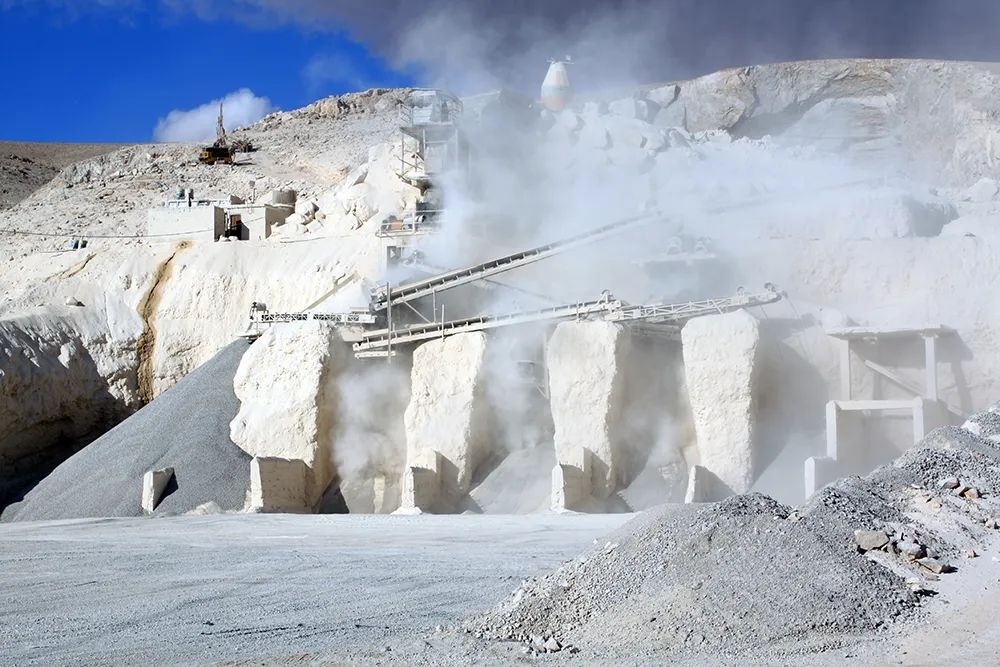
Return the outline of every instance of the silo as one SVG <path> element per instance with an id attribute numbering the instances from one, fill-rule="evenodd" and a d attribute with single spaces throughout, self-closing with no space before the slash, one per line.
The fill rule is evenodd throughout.
<path id="1" fill-rule="evenodd" d="M 560 111 L 567 107 L 572 97 L 573 93 L 568 74 L 567 66 L 569 60 L 560 61 L 552 60 L 541 87 L 541 100 L 544 106 L 551 111 Z"/>

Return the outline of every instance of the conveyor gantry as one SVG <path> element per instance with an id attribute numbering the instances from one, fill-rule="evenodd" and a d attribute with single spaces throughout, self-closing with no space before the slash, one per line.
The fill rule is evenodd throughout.
<path id="1" fill-rule="evenodd" d="M 423 323 L 397 329 L 383 329 L 366 333 L 360 342 L 354 344 L 355 353 L 361 353 L 382 350 L 388 351 L 392 346 L 444 337 L 461 333 L 480 331 L 521 324 L 586 316 L 619 309 L 624 305 L 620 302 L 607 297 L 599 300 L 558 306 L 532 311 L 521 311 L 507 314 L 478 316 L 442 322 Z"/>
<path id="2" fill-rule="evenodd" d="M 663 216 L 642 215 L 633 217 L 603 226 L 585 233 L 461 269 L 450 271 L 421 280 L 393 287 L 384 286 L 374 289 L 372 295 L 372 311 L 376 312 L 384 310 L 391 305 L 409 302 L 426 296 L 473 282 L 538 261 L 565 251 L 624 231 L 633 226 L 660 220 Z"/>
<path id="3" fill-rule="evenodd" d="M 623 322 L 640 320 L 653 324 L 671 324 L 702 316 L 727 313 L 746 308 L 765 305 L 779 301 L 782 297 L 775 287 L 769 283 L 765 287 L 765 292 L 750 295 L 742 291 L 730 297 L 687 302 L 676 304 L 626 305 L 604 317 L 606 321 Z"/>
<path id="4" fill-rule="evenodd" d="M 514 325 L 577 318 L 588 318 L 614 322 L 645 322 L 651 324 L 679 324 L 696 317 L 732 312 L 736 310 L 778 302 L 783 297 L 773 285 L 767 284 L 765 293 L 747 294 L 742 291 L 730 297 L 671 304 L 631 305 L 615 299 L 607 294 L 599 300 L 498 315 L 487 315 L 442 322 L 425 323 L 397 329 L 384 329 L 368 332 L 353 346 L 357 356 L 391 356 L 392 347 L 463 333 L 481 331 Z"/>

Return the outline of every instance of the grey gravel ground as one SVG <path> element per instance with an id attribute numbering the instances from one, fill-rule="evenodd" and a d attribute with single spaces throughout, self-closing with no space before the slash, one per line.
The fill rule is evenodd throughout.
<path id="1" fill-rule="evenodd" d="M 132 519 L 83 520 L 0 524 L 0 665 L 122 664 L 191 664 L 246 660 L 250 664 L 358 663 L 441 664 L 469 662 L 445 633 L 434 633 L 434 627 L 493 605 L 525 577 L 539 575 L 629 519 L 631 515 L 524 516 L 220 515 Z"/>
<path id="2" fill-rule="evenodd" d="M 25 521 L 89 517 L 140 516 L 142 476 L 146 470 L 174 467 L 177 489 L 164 498 L 156 510 L 156 514 L 173 514 L 189 511 L 204 503 L 215 502 L 223 511 L 243 508 L 249 483 L 249 456 L 231 442 L 228 426 L 238 411 L 239 403 L 233 391 L 233 377 L 248 343 L 241 339 L 230 344 L 211 359 L 135 414 L 67 460 L 26 495 L 23 501 L 10 506 L 3 512 L 2 521 Z"/>
<path id="3" fill-rule="evenodd" d="M 791 657 L 839 650 L 889 631 L 901 622 L 923 617 L 922 602 L 942 578 L 966 567 L 965 555 L 971 550 L 981 553 L 993 547 L 1000 513 L 1000 447 L 968 430 L 950 427 L 933 432 L 920 446 L 865 477 L 845 478 L 819 491 L 798 511 L 758 494 L 738 496 L 716 504 L 663 506 L 646 512 L 585 553 L 542 578 L 526 582 L 491 612 L 469 619 L 464 627 L 478 637 L 503 641 L 520 641 L 544 654 L 547 641 L 561 653 L 577 649 L 581 660 L 638 665 L 676 659 L 788 661 Z M 882 543 L 860 554 L 856 531 L 883 531 Z M 989 411 L 971 418 L 985 432 L 996 415 Z M 912 547 L 920 553 L 909 560 L 903 550 Z M 956 488 L 941 485 L 951 478 Z"/>

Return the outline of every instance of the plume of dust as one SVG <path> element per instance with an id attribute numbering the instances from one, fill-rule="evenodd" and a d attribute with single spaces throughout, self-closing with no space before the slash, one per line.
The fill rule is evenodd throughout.
<path id="1" fill-rule="evenodd" d="M 342 480 L 349 482 L 373 478 L 381 474 L 395 475 L 402 469 L 405 459 L 405 434 L 401 416 L 409 399 L 409 374 L 400 364 L 353 364 L 337 380 L 337 392 L 340 397 L 337 418 L 330 441 L 337 443 L 333 450 L 333 462 Z"/>

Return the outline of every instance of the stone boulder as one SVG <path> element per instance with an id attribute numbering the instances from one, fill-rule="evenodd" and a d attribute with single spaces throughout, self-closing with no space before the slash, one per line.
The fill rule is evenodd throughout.
<path id="1" fill-rule="evenodd" d="M 234 379 L 234 390 L 242 406 L 230 426 L 232 441 L 250 456 L 266 459 L 300 460 L 305 464 L 305 507 L 314 507 L 336 476 L 332 456 L 332 438 L 337 407 L 336 381 L 351 353 L 334 328 L 323 322 L 307 321 L 273 326 L 258 339 L 244 355 Z"/>
<path id="2" fill-rule="evenodd" d="M 424 343 L 414 351 L 411 378 L 411 398 L 404 415 L 406 436 L 407 466 L 438 470 L 440 491 L 434 511 L 453 511 L 468 492 L 476 469 L 491 453 L 490 408 L 484 385 L 487 339 L 483 333 L 466 333 Z M 433 467 L 417 462 L 435 459 L 434 453 L 440 456 L 440 465 Z M 406 485 L 404 480 L 404 507 Z"/>
<path id="3" fill-rule="evenodd" d="M 682 86 L 677 103 L 683 104 L 686 114 L 686 129 L 693 132 L 716 129 L 730 131 L 751 115 L 756 105 L 756 98 L 752 81 L 746 68 L 720 71 L 688 82 Z"/>
<path id="4" fill-rule="evenodd" d="M 754 480 L 754 441 L 757 412 L 755 392 L 758 370 L 759 326 L 757 320 L 744 310 L 732 313 L 698 318 L 687 323 L 682 330 L 683 357 L 687 388 L 695 430 L 700 465 L 736 493 L 747 493 Z"/>
<path id="5" fill-rule="evenodd" d="M 625 407 L 625 359 L 629 350 L 629 339 L 621 325 L 604 322 L 579 321 L 560 323 L 549 340 L 546 351 L 557 466 L 564 466 L 560 473 L 560 480 L 578 479 L 580 471 L 590 471 L 588 492 L 599 498 L 606 498 L 616 491 L 619 485 L 619 469 L 625 448 L 621 416 Z M 578 499 L 584 494 L 576 480 L 571 498 Z"/>
<path id="6" fill-rule="evenodd" d="M 994 201 L 1000 193 L 1000 184 L 995 180 L 991 178 L 982 178 L 969 188 L 962 194 L 962 200 L 977 203 L 985 203 Z"/>

